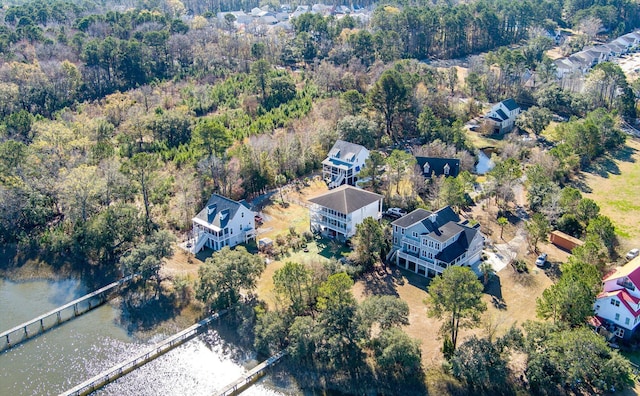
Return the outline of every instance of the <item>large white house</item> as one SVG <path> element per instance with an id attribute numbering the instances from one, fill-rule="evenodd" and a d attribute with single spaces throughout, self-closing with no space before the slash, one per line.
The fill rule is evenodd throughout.
<path id="1" fill-rule="evenodd" d="M 493 129 L 493 134 L 502 134 L 511 131 L 515 125 L 515 120 L 521 109 L 513 99 L 508 99 L 494 105 L 486 116 L 485 118 L 489 123 Z"/>
<path id="2" fill-rule="evenodd" d="M 366 159 L 369 157 L 369 150 L 360 145 L 340 140 L 337 140 L 329 152 L 327 158 L 322 162 L 323 168 L 323 178 L 327 183 L 329 188 L 334 188 L 344 184 L 355 186 L 357 179 L 357 174 L 364 168 Z"/>
<path id="3" fill-rule="evenodd" d="M 347 185 L 340 187 L 310 199 L 309 200 L 312 204 L 310 208 L 310 225 L 311 231 L 340 240 L 346 240 L 355 234 L 357 224 L 362 223 L 365 218 L 370 217 L 380 221 L 382 214 L 382 202 L 384 196 Z"/>
<path id="4" fill-rule="evenodd" d="M 192 220 L 193 228 L 193 239 L 189 248 L 194 254 L 200 251 L 205 246 L 216 251 L 221 249 L 226 246 L 232 247 L 241 243 L 245 243 L 256 236 L 254 212 L 249 209 L 245 202 L 237 202 L 217 194 L 213 194 L 208 201 L 206 207 L 199 212 Z"/>
<path id="5" fill-rule="evenodd" d="M 608 275 L 603 278 L 603 291 L 598 295 L 594 304 L 594 312 L 595 316 L 591 322 L 598 328 L 601 327 L 612 333 L 617 337 L 627 339 L 631 337 L 637 328 L 640 321 L 640 258 L 639 256 L 622 267 L 618 267 L 614 272 Z"/>
<path id="6" fill-rule="evenodd" d="M 481 258 L 481 254 L 484 244 L 484 237 L 477 226 L 470 226 L 466 220 L 461 220 L 451 207 L 447 206 L 435 212 L 418 209 L 392 222 L 393 232 L 393 249 L 389 257 L 397 266 L 430 278 L 442 273 L 445 269 L 451 266 L 470 266 L 477 263 Z"/>

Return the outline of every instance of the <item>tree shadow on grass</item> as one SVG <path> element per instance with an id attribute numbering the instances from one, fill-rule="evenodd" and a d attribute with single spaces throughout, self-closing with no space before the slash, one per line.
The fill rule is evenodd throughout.
<path id="1" fill-rule="evenodd" d="M 634 155 L 637 153 L 637 150 L 633 148 L 626 145 L 610 155 L 617 160 L 621 161 L 634 163 L 635 161 Z"/>
<path id="2" fill-rule="evenodd" d="M 395 273 L 394 269 L 384 266 L 379 269 L 368 272 L 362 275 L 362 279 L 365 285 L 365 289 L 364 291 L 366 296 L 381 295 L 399 296 L 396 289 L 396 284 L 397 276 Z"/>
<path id="3" fill-rule="evenodd" d="M 393 277 L 396 284 L 402 285 L 406 282 L 420 289 L 424 290 L 428 290 L 428 286 L 430 283 L 431 279 L 426 277 L 421 276 L 413 272 L 400 268 L 396 267 L 392 267 L 393 273 Z"/>
<path id="4" fill-rule="evenodd" d="M 592 188 L 587 184 L 585 175 L 582 173 L 578 173 L 567 185 L 569 186 L 577 189 L 583 193 L 589 193 L 593 192 Z"/>
<path id="5" fill-rule="evenodd" d="M 485 293 L 491 296 L 491 301 L 493 305 L 496 309 L 503 310 L 507 310 L 507 305 L 503 298 L 502 291 L 500 275 L 495 274 L 490 277 L 488 282 L 484 288 L 484 293 Z"/>
<path id="6" fill-rule="evenodd" d="M 604 178 L 608 178 L 610 174 L 618 175 L 620 174 L 620 170 L 618 166 L 612 157 L 606 156 L 595 161 L 591 163 L 585 171 L 589 173 L 592 173 Z"/>

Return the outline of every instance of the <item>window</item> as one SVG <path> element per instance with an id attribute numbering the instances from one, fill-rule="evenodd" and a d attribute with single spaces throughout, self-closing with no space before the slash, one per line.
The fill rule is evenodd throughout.
<path id="1" fill-rule="evenodd" d="M 630 318 L 626 317 L 625 320 L 625 325 L 629 325 L 630 323 Z"/>
<path id="2" fill-rule="evenodd" d="M 435 243 L 435 249 L 438 250 L 440 249 L 440 243 Z"/>
<path id="3" fill-rule="evenodd" d="M 615 305 L 613 306 L 619 307 L 620 305 L 620 301 L 615 299 L 612 299 L 611 301 L 611 305 Z"/>
<path id="4" fill-rule="evenodd" d="M 405 232 L 403 231 L 405 231 L 404 228 L 401 230 L 401 234 L 404 235 Z"/>
<path id="5" fill-rule="evenodd" d="M 244 212 L 242 212 L 241 215 L 242 219 L 244 216 Z"/>
<path id="6" fill-rule="evenodd" d="M 624 337 L 624 329 L 620 328 L 617 328 L 614 333 L 617 337 L 622 338 Z"/>
<path id="7" fill-rule="evenodd" d="M 620 315 L 621 314 L 617 313 L 616 312 L 614 320 L 617 321 L 619 321 L 620 317 Z"/>
<path id="8" fill-rule="evenodd" d="M 396 237 L 394 237 L 394 244 L 395 246 L 398 242 L 398 238 Z"/>
<path id="9" fill-rule="evenodd" d="M 418 233 L 416 232 L 412 232 L 412 236 L 415 238 L 418 238 Z"/>

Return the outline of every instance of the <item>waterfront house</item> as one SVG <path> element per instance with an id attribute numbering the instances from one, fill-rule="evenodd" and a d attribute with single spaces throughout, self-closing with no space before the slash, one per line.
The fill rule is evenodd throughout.
<path id="1" fill-rule="evenodd" d="M 193 229 L 193 239 L 189 248 L 193 253 L 197 253 L 205 246 L 216 251 L 221 249 L 226 246 L 232 247 L 242 243 L 246 243 L 251 239 L 255 239 L 256 234 L 254 213 L 244 201 L 238 202 L 216 194 L 212 194 L 205 207 L 192 219 Z"/>

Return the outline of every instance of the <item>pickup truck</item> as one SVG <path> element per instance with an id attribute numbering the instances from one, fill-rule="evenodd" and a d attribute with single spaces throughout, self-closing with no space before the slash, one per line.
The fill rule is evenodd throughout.
<path id="1" fill-rule="evenodd" d="M 399 218 L 407 214 L 406 211 L 403 210 L 399 208 L 390 208 L 384 213 L 388 216 L 392 218 Z"/>

